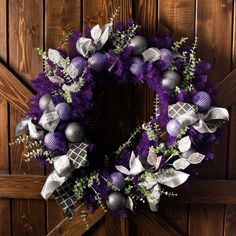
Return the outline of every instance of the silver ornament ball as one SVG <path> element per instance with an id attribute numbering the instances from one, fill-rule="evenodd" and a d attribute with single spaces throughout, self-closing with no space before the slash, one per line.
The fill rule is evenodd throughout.
<path id="1" fill-rule="evenodd" d="M 80 142 L 83 138 L 84 137 L 84 133 L 83 129 L 79 123 L 76 122 L 72 122 L 68 124 L 65 131 L 65 135 L 67 139 L 71 142 Z"/>
<path id="2" fill-rule="evenodd" d="M 45 110 L 47 109 L 49 105 L 52 100 L 52 98 L 50 94 L 46 94 L 42 96 L 39 101 L 39 106 L 41 110 Z"/>
<path id="3" fill-rule="evenodd" d="M 135 35 L 135 37 L 131 39 L 130 44 L 133 47 L 132 52 L 135 55 L 140 55 L 141 53 L 147 49 L 147 43 L 146 39 L 142 36 L 137 35 L 136 37 Z"/>
<path id="4" fill-rule="evenodd" d="M 171 89 L 171 90 L 176 88 L 180 83 L 181 82 L 180 77 L 178 73 L 174 71 L 167 71 L 163 73 L 162 78 L 162 86 L 167 89 Z"/>
<path id="5" fill-rule="evenodd" d="M 117 192 L 113 192 L 111 193 L 110 193 L 106 201 L 107 206 L 110 210 L 115 211 L 119 210 L 125 206 L 125 202 L 126 202 L 125 198 L 121 193 Z"/>

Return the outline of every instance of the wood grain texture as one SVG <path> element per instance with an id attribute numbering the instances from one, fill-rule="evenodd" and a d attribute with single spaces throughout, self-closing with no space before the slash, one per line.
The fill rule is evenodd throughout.
<path id="1" fill-rule="evenodd" d="M 86 206 L 83 204 L 81 204 L 75 211 L 74 215 L 72 220 L 66 219 L 65 219 L 59 224 L 51 231 L 46 235 L 51 236 L 67 236 L 65 235 L 72 236 L 79 236 L 83 234 L 88 230 L 81 217 L 81 212 L 85 210 L 86 210 Z M 104 217 L 104 213 L 99 207 L 93 214 L 89 214 L 87 219 L 88 219 L 89 224 L 89 228 L 90 228 L 101 219 Z"/>
<path id="2" fill-rule="evenodd" d="M 0 183 L 1 181 L 0 190 L 0 198 L 14 198 L 19 199 L 42 199 L 41 192 L 43 186 L 46 180 L 46 177 L 42 176 L 24 175 L 0 175 Z"/>
<path id="3" fill-rule="evenodd" d="M 45 12 L 46 16 L 45 21 L 45 37 L 46 49 L 51 48 L 56 48 L 60 46 L 61 46 L 61 40 L 68 30 L 72 29 L 76 30 L 81 28 L 81 4 L 80 0 L 75 1 L 73 0 L 61 0 L 57 1 L 51 0 L 46 0 L 46 7 Z"/>
<path id="4" fill-rule="evenodd" d="M 10 70 L 8 70 L 1 62 L 0 65 L 0 95 L 3 97 L 7 100 L 19 111 L 23 113 L 25 113 L 29 108 L 29 99 L 33 96 L 32 92 L 23 85 Z"/>
<path id="5" fill-rule="evenodd" d="M 234 0 L 233 5 L 233 10 L 234 8 L 233 13 L 234 11 L 233 20 L 232 35 L 233 36 L 232 41 L 232 64 L 231 62 L 232 68 L 230 69 L 235 69 L 236 67 L 236 10 L 235 12 L 236 8 L 236 3 Z"/>
<path id="6" fill-rule="evenodd" d="M 195 19 L 195 0 L 171 0 L 167 1 L 163 0 L 158 0 L 158 27 L 160 31 L 165 30 L 169 31 L 173 36 L 175 40 L 179 40 L 181 37 L 185 36 L 189 38 L 189 44 L 193 41 L 195 31 L 194 27 Z M 160 206 L 160 210 L 163 215 L 184 235 L 187 235 L 188 231 L 188 217 L 189 209 L 188 205 L 184 204 L 178 204 L 172 203 L 164 204 L 163 205 L 161 201 Z"/>
<path id="7" fill-rule="evenodd" d="M 4 60 L 6 63 L 7 59 L 7 0 L 3 0 L 1 1 L 0 2 L 0 58 Z"/>
<path id="8" fill-rule="evenodd" d="M 173 36 L 175 40 L 179 40 L 182 37 L 187 37 L 192 41 L 194 37 L 194 33 L 195 11 L 195 0 L 169 0 L 167 1 L 163 0 L 159 0 L 158 3 L 158 26 L 160 30 L 166 30 L 170 31 Z"/>
<path id="9" fill-rule="evenodd" d="M 68 30 L 72 29 L 76 30 L 81 28 L 81 0 L 61 0 L 57 1 L 51 0 L 46 0 L 45 3 L 45 49 L 52 48 L 57 48 L 61 46 L 61 40 L 62 38 Z M 63 220 L 65 216 L 61 208 L 53 201 L 49 201 L 47 204 L 47 228 L 48 232 L 52 230 L 55 226 Z M 48 173 L 52 171 L 51 170 L 46 172 Z"/>
<path id="10" fill-rule="evenodd" d="M 43 47 L 43 1 L 39 0 L 9 0 L 9 45 L 11 45 L 9 49 L 9 59 L 10 65 L 24 80 L 29 81 L 36 76 L 41 68 L 41 59 L 34 50 L 38 47 Z"/>
<path id="11" fill-rule="evenodd" d="M 172 236 L 180 236 L 181 234 L 175 229 L 166 221 L 157 214 L 159 213 L 156 214 L 146 210 L 141 210 L 132 214 L 134 213 L 129 214 L 130 219 L 134 222 L 137 227 L 142 229 L 143 231 L 149 235 Z M 134 232 L 130 232 L 130 235 L 136 235 L 132 233 Z"/>
<path id="12" fill-rule="evenodd" d="M 8 144 L 8 129 L 7 131 L 8 125 L 8 104 L 6 100 L 4 98 L 0 97 L 0 174 L 9 174 L 9 165 Z M 11 235 L 11 226 L 10 217 L 11 217 L 10 200 L 8 199 L 0 199 L 0 235 Z M 1 189 L 0 191 L 0 195 L 2 193 Z M 2 183 L 0 186 L 1 187 Z"/>
<path id="13" fill-rule="evenodd" d="M 224 207 L 222 206 L 210 205 L 191 205 L 191 209 L 189 219 L 189 234 L 187 235 L 194 236 L 204 235 L 209 236 L 207 235 L 221 236 L 223 232 L 224 212 Z"/>

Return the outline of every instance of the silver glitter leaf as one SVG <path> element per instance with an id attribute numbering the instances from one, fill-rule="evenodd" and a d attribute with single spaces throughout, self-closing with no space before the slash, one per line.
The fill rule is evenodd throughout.
<path id="1" fill-rule="evenodd" d="M 192 154 L 191 154 L 188 159 L 188 161 L 192 164 L 198 164 L 202 162 L 202 161 L 205 157 L 206 156 L 200 153 L 196 152 Z"/>
<path id="2" fill-rule="evenodd" d="M 185 158 L 179 158 L 181 159 L 176 159 L 178 160 L 174 161 L 173 166 L 176 170 L 183 170 L 187 168 L 190 164 Z"/>

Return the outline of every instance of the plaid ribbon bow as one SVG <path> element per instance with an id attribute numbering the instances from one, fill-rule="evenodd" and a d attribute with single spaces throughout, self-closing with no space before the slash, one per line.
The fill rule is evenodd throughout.
<path id="1" fill-rule="evenodd" d="M 75 181 L 72 177 L 72 173 L 75 169 L 79 169 L 79 168 L 88 166 L 89 163 L 87 159 L 87 150 L 88 144 L 84 143 L 79 143 L 75 144 L 70 144 L 70 148 L 66 155 L 58 156 L 53 159 L 54 170 L 48 177 L 42 189 L 41 194 L 46 201 L 52 194 L 57 202 L 63 209 L 68 218 L 71 218 L 77 201 L 73 191 L 74 181 Z"/>

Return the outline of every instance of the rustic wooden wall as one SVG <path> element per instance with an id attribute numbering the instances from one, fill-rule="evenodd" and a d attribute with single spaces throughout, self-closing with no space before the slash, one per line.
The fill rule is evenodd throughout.
<path id="1" fill-rule="evenodd" d="M 125 21 L 132 16 L 149 34 L 153 35 L 163 28 L 168 28 L 173 34 L 176 40 L 185 35 L 192 41 L 195 35 L 199 37 L 199 55 L 213 65 L 210 74 L 211 80 L 219 82 L 236 67 L 236 36 L 235 31 L 236 15 L 236 0 L 56 0 L 0 0 L 0 55 L 1 61 L 26 87 L 30 88 L 30 82 L 42 67 L 41 61 L 34 51 L 36 47 L 50 48 L 59 46 L 61 37 L 68 29 L 75 28 L 84 29 L 87 24 L 94 25 L 98 23 L 102 25 L 106 22 L 110 14 L 117 6 L 121 7 L 120 19 Z M 178 204 L 173 201 L 161 203 L 159 215 L 163 216 L 183 235 L 197 236 L 201 235 L 212 236 L 220 235 L 231 236 L 236 235 L 236 206 L 231 204 L 216 204 L 212 205 L 204 204 Z M 115 92 L 107 91 L 104 108 L 106 114 L 103 125 L 107 131 L 103 134 L 104 144 L 111 148 L 116 146 L 138 125 L 152 114 L 152 107 L 153 93 L 145 86 L 131 86 L 127 88 L 116 88 Z M 27 235 L 42 236 L 53 229 L 64 217 L 62 212 L 52 200 L 47 203 L 39 199 L 24 199 L 0 198 L 0 236 L 21 235 Z M 13 139 L 14 127 L 22 112 L 7 96 L 0 96 L 0 175 L 45 175 L 49 172 L 40 168 L 37 162 L 27 164 L 22 160 L 21 147 L 9 147 L 7 143 Z M 208 179 L 236 179 L 236 147 L 235 143 L 236 127 L 236 102 L 235 97 L 227 104 L 231 114 L 231 123 L 225 130 L 221 144 L 217 147 L 215 160 L 209 163 L 200 170 L 199 178 Z M 85 234 L 88 235 L 127 235 L 127 231 L 132 235 L 155 235 L 146 232 L 145 222 L 131 217 L 128 221 L 109 215 L 103 219 Z M 65 235 L 59 232 L 51 235 Z"/>

